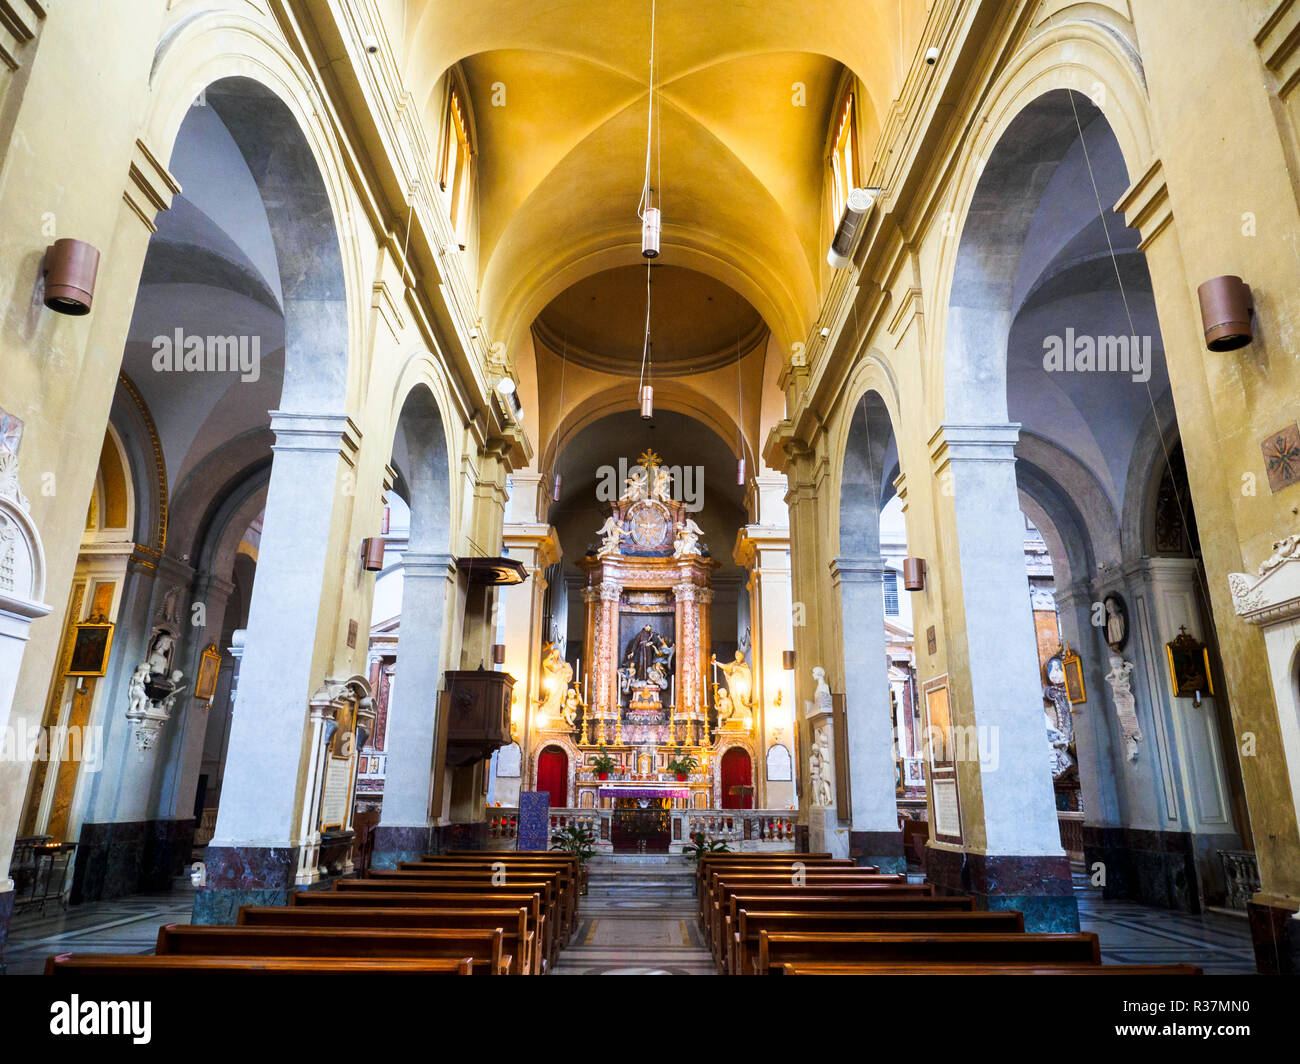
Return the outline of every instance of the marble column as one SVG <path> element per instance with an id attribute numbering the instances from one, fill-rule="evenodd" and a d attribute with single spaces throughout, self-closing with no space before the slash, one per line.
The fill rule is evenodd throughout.
<path id="1" fill-rule="evenodd" d="M 376 829 L 372 867 L 392 870 L 402 860 L 415 860 L 432 849 L 432 829 L 442 811 L 432 808 L 436 774 L 446 770 L 435 763 L 438 692 L 442 689 L 444 622 L 449 602 L 456 600 L 456 561 L 450 554 L 407 551 L 403 555 L 402 611 L 394 682 L 390 690 L 387 732 L 387 767 L 380 821 Z"/>
<path id="2" fill-rule="evenodd" d="M 972 893 L 981 907 L 1019 909 L 1031 930 L 1077 929 L 1079 923 L 1068 861 L 1060 841 L 1042 705 L 1042 690 L 1023 549 L 1024 520 L 1019 507 L 1014 448 L 1020 431 L 1017 424 L 945 424 L 929 440 L 933 472 L 940 484 L 939 536 L 948 548 L 935 562 L 929 580 L 940 580 L 948 619 L 949 699 L 958 742 L 952 754 L 956 762 L 962 843 L 929 843 L 928 878 L 942 887 Z M 930 823 L 936 823 L 931 793 Z"/>
<path id="3" fill-rule="evenodd" d="M 887 569 L 882 557 L 836 560 L 830 566 L 833 582 L 839 594 L 842 621 L 849 774 L 852 811 L 850 846 L 852 855 L 862 864 L 878 865 L 882 872 L 906 871 L 902 834 L 898 824 L 895 788 L 895 753 L 885 641 L 883 583 Z"/>
<path id="4" fill-rule="evenodd" d="M 334 654 L 337 623 L 323 601 L 326 589 L 359 564 L 345 537 L 344 509 L 352 497 L 341 485 L 354 471 L 361 433 L 346 414 L 299 414 L 276 411 L 271 418 L 276 438 L 258 566 L 241 669 L 239 698 L 233 716 L 216 831 L 206 855 L 205 885 L 195 894 L 194 923 L 232 923 L 240 904 L 283 904 L 301 873 L 299 852 L 313 843 L 304 832 L 302 782 L 315 755 L 308 728 L 308 702 Z"/>

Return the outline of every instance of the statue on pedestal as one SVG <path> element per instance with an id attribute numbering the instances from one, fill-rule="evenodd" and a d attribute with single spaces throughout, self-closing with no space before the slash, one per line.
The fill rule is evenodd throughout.
<path id="1" fill-rule="evenodd" d="M 576 729 L 579 712 L 585 715 L 586 705 L 575 685 L 570 685 L 565 693 L 561 711 L 562 716 L 567 726 Z"/>
<path id="2" fill-rule="evenodd" d="M 711 655 L 710 660 L 713 665 L 721 670 L 726 678 L 731 700 L 736 706 L 748 711 L 753 709 L 752 693 L 753 687 L 752 671 L 746 662 L 742 651 L 737 650 L 733 662 L 726 664 L 719 663 L 715 655 Z"/>
<path id="3" fill-rule="evenodd" d="M 542 668 L 543 672 L 542 689 L 544 696 L 538 703 L 540 714 L 552 717 L 558 716 L 573 674 L 572 666 L 563 658 L 556 643 L 547 643 L 543 651 Z"/>
<path id="4" fill-rule="evenodd" d="M 699 556 L 702 552 L 700 543 L 703 533 L 698 524 L 690 517 L 685 517 L 678 526 L 675 534 L 673 556 L 677 558 L 689 556 Z"/>
<path id="5" fill-rule="evenodd" d="M 597 531 L 597 535 L 603 539 L 597 552 L 598 556 L 619 552 L 621 539 L 625 530 L 623 526 L 612 513 Z"/>

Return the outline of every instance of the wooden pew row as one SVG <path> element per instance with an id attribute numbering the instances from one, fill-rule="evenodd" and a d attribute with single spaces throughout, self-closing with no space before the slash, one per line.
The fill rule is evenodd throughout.
<path id="1" fill-rule="evenodd" d="M 741 907 L 733 933 L 727 937 L 727 952 L 722 969 L 724 974 L 752 974 L 752 959 L 756 952 L 761 933 L 848 932 L 998 932 L 1012 934 L 1025 932 L 1022 913 L 1010 910 L 982 911 L 857 911 L 835 912 L 757 911 Z"/>
<path id="2" fill-rule="evenodd" d="M 859 892 L 841 895 L 824 892 L 819 893 L 797 888 L 769 888 L 770 893 L 733 893 L 728 896 L 726 909 L 719 913 L 723 941 L 727 941 L 737 926 L 739 908 L 746 908 L 752 911 L 782 911 L 820 913 L 864 911 L 878 912 L 920 911 L 925 912 L 975 912 L 974 898 L 965 895 L 935 896 L 906 891 L 876 891 L 870 894 Z"/>
<path id="3" fill-rule="evenodd" d="M 728 894 L 740 890 L 762 894 L 769 888 L 779 891 L 783 888 L 802 890 L 811 888 L 810 893 L 839 893 L 844 890 L 881 889 L 909 892 L 915 896 L 932 896 L 933 886 L 925 884 L 909 884 L 901 877 L 866 874 L 858 875 L 835 875 L 828 873 L 809 873 L 795 881 L 785 874 L 767 875 L 742 873 L 736 874 L 727 873 L 716 878 L 710 872 L 711 882 L 706 883 L 706 891 L 701 900 L 699 918 L 706 938 L 717 935 L 717 917 L 719 910 L 726 910 L 725 900 Z"/>
<path id="4" fill-rule="evenodd" d="M 557 873 L 566 907 L 566 914 L 570 926 L 576 926 L 580 887 L 577 862 L 562 858 L 511 857 L 503 855 L 484 859 L 456 857 L 450 858 L 425 857 L 417 862 L 399 862 L 398 871 L 434 872 L 467 870 L 495 872 L 503 871 L 507 883 L 514 874 Z"/>
<path id="5" fill-rule="evenodd" d="M 552 962 L 564 941 L 560 931 L 563 926 L 563 915 L 558 902 L 556 884 L 551 880 L 517 878 L 508 889 L 494 884 L 489 879 L 441 878 L 416 877 L 403 880 L 359 880 L 345 879 L 335 881 L 333 893 L 350 898 L 367 898 L 379 894 L 444 894 L 451 893 L 490 894 L 527 892 L 539 894 L 539 915 L 544 918 L 546 950 L 545 954 Z M 371 905 L 370 900 L 360 902 L 354 901 L 349 904 Z"/>
<path id="6" fill-rule="evenodd" d="M 888 964 L 786 963 L 771 974 L 827 975 L 1030 975 L 1102 976 L 1199 975 L 1203 974 L 1200 967 L 1186 964 L 1152 965 L 1095 965 L 1005 964 L 943 964 L 911 966 Z"/>
<path id="7" fill-rule="evenodd" d="M 485 930 L 501 929 L 503 933 L 503 951 L 514 958 L 509 974 L 541 974 L 539 953 L 534 949 L 535 933 L 529 927 L 528 908 L 431 908 L 334 907 L 241 906 L 237 921 L 239 927 L 282 927 L 324 929 L 345 928 L 425 929 L 458 930 L 466 929 Z"/>
<path id="8" fill-rule="evenodd" d="M 698 894 L 707 870 L 725 865 L 749 865 L 759 869 L 787 867 L 797 862 L 810 866 L 840 866 L 853 864 L 850 858 L 834 858 L 827 854 L 794 854 L 790 853 L 772 854 L 727 854 L 704 854 L 699 858 L 696 868 L 696 888 Z"/>
<path id="9" fill-rule="evenodd" d="M 489 868 L 479 869 L 412 869 L 372 871 L 363 879 L 340 879 L 335 882 L 335 890 L 351 890 L 362 884 L 371 884 L 358 889 L 390 889 L 410 889 L 426 882 L 449 884 L 461 883 L 483 885 L 499 890 L 507 887 L 542 888 L 546 902 L 556 921 L 555 930 L 559 944 L 567 944 L 576 923 L 576 907 L 558 873 L 541 870 L 523 871 L 507 871 L 504 876 Z"/>
<path id="10" fill-rule="evenodd" d="M 769 974 L 786 964 L 827 963 L 889 963 L 906 966 L 973 963 L 982 964 L 1026 963 L 1030 964 L 1099 966 L 1100 958 L 1097 936 L 1092 933 L 1055 934 L 958 932 L 930 933 L 885 932 L 881 933 L 786 933 L 761 931 L 754 973 Z"/>
<path id="11" fill-rule="evenodd" d="M 243 974 L 256 973 L 339 974 L 350 975 L 376 973 L 471 975 L 474 963 L 472 957 L 452 958 L 322 958 L 308 957 L 144 955 L 80 954 L 60 954 L 47 959 L 44 974 L 62 976 L 109 975 L 208 974 L 212 973 Z"/>
<path id="12" fill-rule="evenodd" d="M 503 930 L 450 930 L 359 928 L 304 928 L 174 925 L 160 927 L 155 954 L 159 956 L 225 956 L 319 958 L 378 958 L 401 957 L 419 959 L 472 957 L 474 974 L 504 975 L 509 973 L 513 959 L 503 952 Z"/>
<path id="13" fill-rule="evenodd" d="M 289 907 L 318 908 L 358 907 L 369 908 L 486 908 L 525 907 L 529 913 L 529 927 L 540 952 L 540 969 L 544 972 L 554 963 L 558 950 L 558 943 L 553 931 L 553 921 L 547 911 L 541 891 L 516 887 L 508 891 L 499 888 L 479 889 L 462 884 L 441 890 L 430 886 L 426 892 L 399 889 L 388 891 L 365 890 L 347 891 L 299 891 L 290 895 Z"/>
<path id="14" fill-rule="evenodd" d="M 794 887 L 787 883 L 757 883 L 733 884 L 722 881 L 703 932 L 718 964 L 723 964 L 727 953 L 727 939 L 736 925 L 736 916 L 728 923 L 727 914 L 731 912 L 731 898 L 738 894 L 767 894 L 797 898 L 801 896 L 831 895 L 843 900 L 856 899 L 858 909 L 871 909 L 876 903 L 876 899 L 886 899 L 908 909 L 924 909 L 933 897 L 933 887 L 927 883 L 855 883 L 850 886 L 827 886 L 823 884 L 811 884 L 805 887 Z"/>
<path id="15" fill-rule="evenodd" d="M 786 883 L 793 887 L 799 887 L 822 883 L 891 883 L 906 887 L 907 879 L 904 875 L 883 875 L 870 870 L 838 866 L 834 868 L 778 869 L 756 871 L 744 868 L 733 868 L 725 866 L 708 869 L 699 899 L 699 911 L 704 917 L 708 910 L 708 902 L 718 889 L 718 882 Z"/>

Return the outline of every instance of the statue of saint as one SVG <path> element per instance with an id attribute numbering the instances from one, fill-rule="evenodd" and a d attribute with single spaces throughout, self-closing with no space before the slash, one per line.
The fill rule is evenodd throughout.
<path id="1" fill-rule="evenodd" d="M 617 671 L 620 692 L 624 694 L 630 693 L 632 685 L 636 678 L 636 668 L 633 654 L 630 650 L 623 664 Z"/>
<path id="2" fill-rule="evenodd" d="M 728 664 L 719 663 L 715 655 L 711 655 L 710 662 L 720 668 L 726 678 L 730 699 L 738 709 L 749 710 L 753 708 L 752 694 L 753 686 L 752 671 L 745 661 L 743 651 L 737 650 L 733 661 Z"/>
<path id="3" fill-rule="evenodd" d="M 557 643 L 549 643 L 544 647 L 542 664 L 543 676 L 542 689 L 545 695 L 540 704 L 540 709 L 543 714 L 551 716 L 558 715 L 573 674 L 572 666 L 562 657 Z"/>
<path id="4" fill-rule="evenodd" d="M 625 660 L 630 661 L 634 669 L 634 680 L 648 681 L 650 669 L 655 662 L 665 644 L 648 623 L 628 642 L 625 652 Z"/>
<path id="5" fill-rule="evenodd" d="M 825 669 L 821 666 L 814 666 L 812 673 L 815 682 L 814 701 L 818 713 L 831 712 L 833 705 L 831 691 L 825 677 Z"/>
<path id="6" fill-rule="evenodd" d="M 145 683 L 149 678 L 151 670 L 149 663 L 145 662 L 137 666 L 129 681 L 128 690 L 129 701 L 127 713 L 128 718 L 142 716 L 149 700 L 145 687 Z"/>

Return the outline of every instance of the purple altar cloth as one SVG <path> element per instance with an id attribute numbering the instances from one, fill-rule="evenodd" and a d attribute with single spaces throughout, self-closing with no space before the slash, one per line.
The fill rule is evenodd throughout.
<path id="1" fill-rule="evenodd" d="M 672 798 L 689 799 L 690 793 L 688 788 L 681 787 L 646 785 L 636 786 L 603 786 L 598 789 L 598 795 L 600 799 L 621 797 L 644 798 Z"/>

